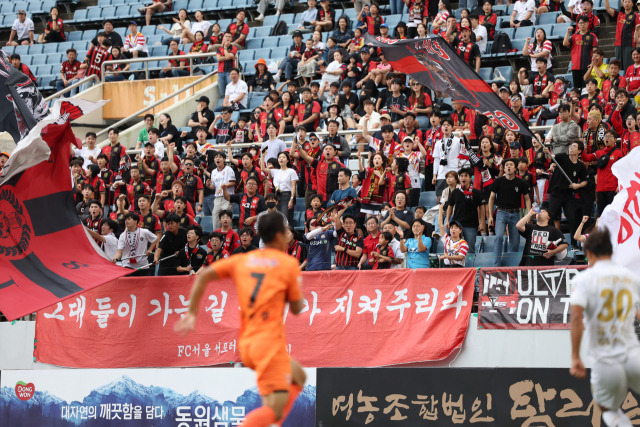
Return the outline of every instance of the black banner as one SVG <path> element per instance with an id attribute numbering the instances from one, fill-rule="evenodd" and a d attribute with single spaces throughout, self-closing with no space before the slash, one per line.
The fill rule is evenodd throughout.
<path id="1" fill-rule="evenodd" d="M 534 138 L 527 125 L 517 116 L 508 107 L 493 91 L 487 82 L 481 79 L 478 75 L 452 48 L 443 38 L 439 36 L 419 39 L 407 40 L 386 39 L 381 37 L 374 37 L 368 34 L 364 36 L 366 43 L 382 49 L 387 60 L 394 70 L 408 74 L 417 81 L 433 90 L 445 93 L 452 98 L 490 118 L 499 121 L 504 128 Z"/>
<path id="2" fill-rule="evenodd" d="M 317 380 L 316 423 L 318 427 L 360 426 L 381 427 L 399 426 L 406 427 L 431 425 L 436 426 L 456 426 L 479 425 L 507 427 L 516 426 L 565 426 L 570 427 L 603 426 L 600 409 L 592 400 L 588 379 L 577 379 L 571 376 L 568 368 L 543 369 L 515 368 L 490 368 L 468 369 L 446 368 L 336 368 L 318 369 Z M 629 392 L 621 408 L 635 424 L 640 423 L 640 409 L 637 396 Z"/>
<path id="3" fill-rule="evenodd" d="M 569 329 L 570 299 L 570 280 L 582 269 L 587 267 L 559 268 L 534 268 L 519 267 L 515 268 L 482 268 L 480 271 L 478 327 L 486 329 Z"/>

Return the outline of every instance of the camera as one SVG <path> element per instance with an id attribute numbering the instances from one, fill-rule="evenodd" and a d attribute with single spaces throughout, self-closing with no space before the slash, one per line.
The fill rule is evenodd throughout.
<path id="1" fill-rule="evenodd" d="M 448 160 L 446 159 L 441 159 L 440 161 L 440 165 L 443 166 L 447 166 L 448 164 Z"/>

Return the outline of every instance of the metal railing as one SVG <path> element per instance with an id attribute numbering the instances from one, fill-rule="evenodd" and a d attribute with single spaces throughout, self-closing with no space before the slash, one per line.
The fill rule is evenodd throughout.
<path id="1" fill-rule="evenodd" d="M 194 60 L 202 58 L 208 58 L 217 56 L 215 52 L 210 53 L 206 53 L 164 56 L 150 56 L 142 58 L 123 59 L 106 61 L 101 64 L 101 68 L 102 82 L 104 83 L 107 74 L 114 74 L 123 72 L 124 71 L 107 71 L 105 66 L 116 64 L 121 64 L 144 63 L 144 70 L 128 70 L 124 72 L 131 72 L 145 71 L 145 79 L 149 79 L 149 72 L 152 71 L 162 70 L 164 68 L 149 68 L 149 62 L 176 60 L 188 59 L 189 76 L 193 76 Z M 217 63 L 210 63 L 206 64 L 195 64 L 195 66 L 204 66 L 217 65 Z"/>
<path id="2" fill-rule="evenodd" d="M 197 85 L 217 74 L 218 70 L 215 70 L 210 73 L 190 83 L 177 91 L 172 93 L 149 105 L 122 119 L 109 127 L 109 128 L 116 127 L 120 126 L 128 122 L 149 110 L 188 90 Z M 106 128 L 97 133 L 97 137 L 104 135 L 108 132 L 108 128 Z"/>
<path id="3" fill-rule="evenodd" d="M 98 80 L 98 76 L 96 75 L 92 75 L 86 77 L 75 83 L 67 87 L 61 91 L 54 94 L 44 99 L 45 102 L 48 102 L 59 97 L 64 95 L 66 93 L 92 80 Z"/>

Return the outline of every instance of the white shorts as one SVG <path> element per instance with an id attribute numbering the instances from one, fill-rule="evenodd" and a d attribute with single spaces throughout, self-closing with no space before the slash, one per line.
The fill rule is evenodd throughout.
<path id="1" fill-rule="evenodd" d="M 591 381 L 593 398 L 602 407 L 612 410 L 617 410 L 624 401 L 630 388 L 637 393 L 640 392 L 640 348 L 634 348 L 628 353 L 625 363 L 615 363 L 599 362 L 592 367 L 591 374 Z"/>

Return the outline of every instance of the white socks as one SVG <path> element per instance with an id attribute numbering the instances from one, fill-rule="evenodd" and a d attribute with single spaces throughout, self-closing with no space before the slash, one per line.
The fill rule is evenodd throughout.
<path id="1" fill-rule="evenodd" d="M 601 415 L 604 421 L 608 427 L 630 427 L 633 425 L 620 408 L 616 411 L 606 411 Z"/>

